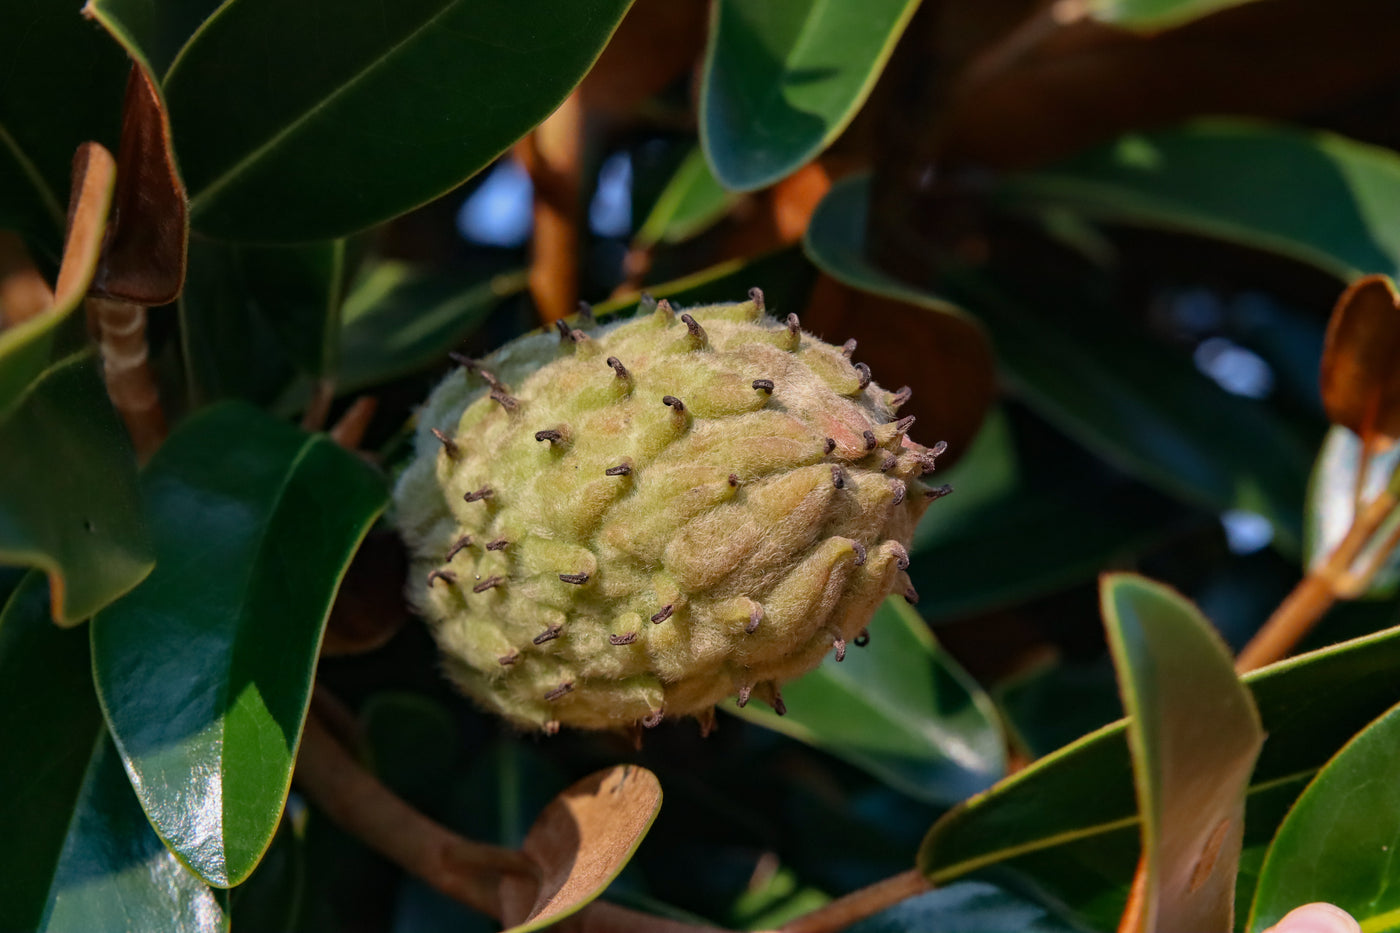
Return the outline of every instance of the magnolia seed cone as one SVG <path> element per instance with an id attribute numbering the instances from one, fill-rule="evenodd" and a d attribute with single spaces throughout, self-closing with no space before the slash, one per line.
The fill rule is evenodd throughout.
<path id="1" fill-rule="evenodd" d="M 583 331 L 569 329 L 522 338 L 450 375 L 430 398 L 421 416 L 416 456 L 394 494 L 397 522 L 414 555 L 408 594 L 435 632 L 449 672 L 468 694 L 517 724 L 544 729 L 652 727 L 665 716 L 695 716 L 708 725 L 717 702 L 737 693 L 741 704 L 756 696 L 783 711 L 779 685 L 858 643 L 878 602 L 895 590 L 912 597 L 906 548 L 921 513 L 939 492 L 920 481 L 938 455 L 906 437 L 913 418 L 895 419 L 908 393 L 883 391 L 851 354 L 802 332 L 794 315 L 781 322 L 767 316 L 757 289 L 748 302 L 674 311 L 663 301 L 652 314 Z"/>

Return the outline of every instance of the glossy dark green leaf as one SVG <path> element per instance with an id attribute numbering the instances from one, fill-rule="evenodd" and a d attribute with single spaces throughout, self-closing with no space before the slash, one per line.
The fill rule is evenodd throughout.
<path id="1" fill-rule="evenodd" d="M 164 444 L 145 471 L 142 484 L 159 556 L 156 570 L 138 589 L 97 616 L 92 625 L 95 677 L 108 722 L 145 811 L 163 839 L 192 868 L 217 887 L 236 884 L 248 876 L 269 843 L 281 815 L 310 692 L 324 622 L 347 564 L 387 497 L 383 478 L 323 436 L 310 436 L 243 405 L 229 403 L 192 417 Z"/>
<path id="2" fill-rule="evenodd" d="M 1308 491 L 1305 554 L 1307 566 L 1314 568 L 1321 565 L 1351 527 L 1355 511 L 1354 499 L 1361 459 L 1361 444 L 1357 436 L 1345 427 L 1334 425 L 1329 431 L 1317 457 Z M 1400 465 L 1400 444 L 1374 454 L 1363 488 L 1365 500 L 1372 498 L 1384 488 L 1390 476 Z M 1381 597 L 1393 594 L 1400 583 L 1400 551 L 1392 551 L 1371 581 L 1367 595 Z M 1353 571 L 1361 571 L 1380 558 L 1379 550 L 1388 534 L 1400 520 L 1392 519 L 1382 526 L 1372 544 L 1364 548 L 1353 565 Z"/>
<path id="3" fill-rule="evenodd" d="M 990 281 L 964 275 L 954 284 L 963 306 L 972 309 L 990 333 L 1001 365 L 1022 391 L 1027 403 L 1047 420 L 1113 464 L 1168 493 L 1215 510 L 1238 508 L 1258 512 L 1271 519 L 1281 548 L 1296 549 L 1301 532 L 1307 456 L 1286 428 L 1259 402 L 1229 394 L 1194 368 L 1189 359 L 1103 315 L 1077 313 L 1046 314 L 1028 298 L 1015 298 Z M 816 264 L 846 283 L 944 313 L 962 313 L 945 298 L 918 291 L 874 267 L 864 256 L 863 233 L 869 183 L 857 177 L 835 185 L 818 208 L 807 231 L 805 246 Z M 1046 307 L 1074 301 L 1070 296 L 1042 294 L 1033 299 Z"/>
<path id="4" fill-rule="evenodd" d="M 0 562 L 40 567 L 49 575 L 53 618 L 61 624 L 77 624 L 139 583 L 153 568 L 154 553 L 141 508 L 134 454 L 128 436 L 112 408 L 95 359 L 87 352 L 60 362 L 44 372 L 10 410 L 0 414 L 0 526 Z"/>
<path id="5" fill-rule="evenodd" d="M 1025 208 L 1068 207 L 1100 220 L 1196 233 L 1278 253 L 1316 266 L 1348 281 L 1368 272 L 1395 275 L 1400 269 L 1400 155 L 1338 136 L 1258 123 L 1212 120 L 1151 134 L 1134 134 L 1052 166 L 1006 179 L 1000 191 L 1010 204 Z"/>
<path id="6" fill-rule="evenodd" d="M 1232 927 L 1236 868 L 1243 832 L 1245 790 L 1264 737 L 1252 696 L 1236 675 L 1230 650 L 1196 608 L 1169 587 L 1133 574 L 1107 574 L 1100 583 L 1103 618 L 1123 697 L 1142 829 L 1144 879 L 1137 930 L 1224 930 Z"/>
<path id="7" fill-rule="evenodd" d="M 343 240 L 277 248 L 243 247 L 197 240 L 191 244 L 190 275 L 180 300 L 181 334 L 196 403 L 232 397 L 265 404 L 276 398 L 298 370 L 315 375 L 334 371 L 338 359 L 346 245 Z"/>
<path id="8" fill-rule="evenodd" d="M 1013 603 L 1086 580 L 1115 561 L 1148 549 L 1190 519 L 1177 504 L 1140 485 L 1109 474 L 1098 463 L 1023 412 L 992 411 L 969 450 L 949 471 L 938 470 L 938 482 L 952 485 L 955 494 L 934 504 L 923 516 L 911 545 L 910 576 L 920 595 L 919 612 L 930 621 L 951 618 Z M 1055 548 L 1044 547 L 1046 540 L 1055 540 Z"/>
<path id="9" fill-rule="evenodd" d="M 634 247 L 648 248 L 660 243 L 671 244 L 681 242 L 702 232 L 723 217 L 736 200 L 736 196 L 725 189 L 714 176 L 700 148 L 696 146 L 681 162 L 659 195 L 634 237 Z"/>
<path id="10" fill-rule="evenodd" d="M 337 368 L 340 348 L 341 313 L 347 284 L 347 244 L 344 238 L 290 247 L 246 247 L 239 250 L 239 262 L 249 293 L 258 304 L 257 310 L 277 334 L 289 358 L 304 372 L 317 376 L 332 375 Z"/>
<path id="11" fill-rule="evenodd" d="M 1247 929 L 1255 933 L 1270 927 L 1296 906 L 1319 901 L 1337 905 L 1352 914 L 1366 931 L 1388 931 L 1400 927 L 1400 886 L 1395 886 L 1392 868 L 1395 848 L 1400 838 L 1400 783 L 1387 779 L 1400 769 L 1400 708 L 1393 708 L 1350 741 L 1316 776 L 1300 796 L 1278 830 L 1262 867 Z"/>
<path id="12" fill-rule="evenodd" d="M 1042 905 L 985 882 L 965 882 L 932 891 L 904 901 L 868 919 L 847 928 L 848 933 L 983 933 L 1070 933 L 1079 929 L 1054 916 Z"/>
<path id="13" fill-rule="evenodd" d="M 289 4 L 274 0 L 237 0 L 221 5 L 172 61 L 162 81 L 195 230 L 221 238 L 265 242 L 291 242 L 338 237 L 387 219 L 439 196 L 471 176 L 552 111 L 588 70 L 628 7 L 630 0 L 577 0 L 563 5 L 542 0 L 417 0 L 389 5 L 367 0 L 319 0 Z"/>
<path id="14" fill-rule="evenodd" d="M 293 818 L 290 806 L 265 855 L 249 878 L 229 893 L 229 909 L 232 928 L 236 930 L 265 931 L 291 931 L 300 929 L 297 923 L 299 912 L 306 894 L 306 876 L 305 813 L 298 819 Z"/>
<path id="15" fill-rule="evenodd" d="M 132 57 L 143 64 L 159 84 L 178 53 L 199 28 L 220 5 L 220 0 L 182 0 L 178 3 L 153 3 L 148 0 L 88 0 L 84 12 L 102 25 Z"/>
<path id="16" fill-rule="evenodd" d="M 1139 828 L 1124 722 L 1119 721 L 1068 745 L 949 812 L 933 826 L 920 851 L 919 866 L 935 883 L 945 883 L 993 866 L 1012 869 L 1065 903 L 1111 927 L 1121 910 L 1136 862 Z M 1291 802 L 1321 766 L 1362 727 L 1400 700 L 1400 683 L 1393 675 L 1400 658 L 1400 629 L 1393 629 L 1296 657 L 1246 675 L 1268 737 L 1249 783 L 1245 829 L 1245 850 L 1267 843 Z"/>
<path id="17" fill-rule="evenodd" d="M 75 150 L 84 141 L 97 140 L 115 151 L 121 123 L 121 107 L 129 66 L 122 49 L 82 16 L 79 4 L 57 3 L 52 0 L 9 0 L 0 7 L 0 62 L 4 62 L 5 78 L 0 84 L 0 227 L 21 230 L 43 251 L 56 259 L 60 250 L 69 190 L 69 177 Z"/>
<path id="18" fill-rule="evenodd" d="M 1086 4 L 1088 14 L 1098 20 L 1137 31 L 1153 32 L 1178 26 L 1215 12 L 1256 0 L 1089 0 Z"/>
<path id="19" fill-rule="evenodd" d="M 6 882 L 0 886 L 0 928 L 64 933 L 163 929 L 201 933 L 227 929 L 222 908 L 211 890 L 177 861 L 149 828 L 106 732 L 92 687 L 86 632 L 57 629 L 48 621 L 43 578 L 31 573 L 0 615 L 0 730 L 6 736 L 0 754 L 0 867 Z"/>
<path id="20" fill-rule="evenodd" d="M 740 710 L 732 701 L 725 707 L 733 713 L 836 755 L 916 799 L 947 806 L 987 787 L 1005 771 L 1005 743 L 992 702 L 955 660 L 938 646 L 924 622 L 902 599 L 887 599 L 869 625 L 870 643 L 862 648 L 850 646 L 842 663 L 830 654 L 819 668 L 782 687 L 787 714 L 780 716 L 755 701 Z"/>
<path id="21" fill-rule="evenodd" d="M 760 4 L 741 0 L 718 0 L 715 4 L 701 93 L 700 120 L 702 145 L 717 178 L 728 188 L 747 191 L 764 187 L 793 172 L 822 151 L 847 126 L 872 89 L 898 39 L 918 5 L 918 0 L 878 0 L 857 4 L 831 0 L 772 0 Z"/>

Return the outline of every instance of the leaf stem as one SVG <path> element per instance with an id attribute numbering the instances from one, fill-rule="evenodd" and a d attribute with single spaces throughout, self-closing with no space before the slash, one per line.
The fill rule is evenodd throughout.
<path id="1" fill-rule="evenodd" d="M 909 898 L 933 889 L 933 885 L 917 869 L 911 869 L 846 895 L 792 921 L 782 927 L 780 933 L 834 933 Z"/>
<path id="2" fill-rule="evenodd" d="M 1400 480 L 1399 470 L 1386 488 L 1359 511 L 1346 535 L 1321 565 L 1308 572 L 1239 654 L 1235 669 L 1242 674 L 1282 659 L 1306 635 L 1321 617 L 1338 599 L 1350 597 L 1356 586 L 1356 578 L 1350 574 L 1350 568 L 1365 546 L 1400 505 L 1397 490 Z M 1374 562 L 1368 572 L 1373 573 L 1380 565 Z"/>
<path id="3" fill-rule="evenodd" d="M 534 230 L 529 278 L 529 288 L 543 322 L 549 324 L 575 312 L 577 304 L 579 235 L 582 208 L 580 200 L 584 127 L 584 115 L 579 93 L 575 91 L 542 123 L 516 146 L 516 153 L 530 175 L 534 190 Z"/>
<path id="4" fill-rule="evenodd" d="M 500 873 L 535 874 L 535 864 L 520 852 L 471 841 L 452 832 L 418 812 L 377 780 L 336 741 L 314 708 L 308 714 L 295 770 L 295 781 L 307 798 L 342 828 L 445 895 L 493 917 L 499 917 L 500 907 L 497 883 Z"/>
<path id="5" fill-rule="evenodd" d="M 307 716 L 295 773 L 295 782 L 307 799 L 342 829 L 448 897 L 501 921 L 500 880 L 505 873 L 538 877 L 540 868 L 522 852 L 469 840 L 440 825 L 410 806 L 375 778 L 338 740 L 324 717 L 339 718 L 345 710 L 334 697 L 318 688 Z M 572 933 L 729 933 L 721 929 L 656 917 L 609 903 L 595 901 L 561 922 L 559 927 Z M 353 723 L 341 722 L 338 732 L 353 729 Z"/>
<path id="6" fill-rule="evenodd" d="M 157 385 L 149 365 L 146 329 L 147 309 L 142 305 L 119 299 L 89 296 L 85 305 L 98 327 L 104 376 L 109 396 L 114 407 L 121 416 L 134 445 L 138 461 L 145 463 L 165 439 L 168 429 Z"/>

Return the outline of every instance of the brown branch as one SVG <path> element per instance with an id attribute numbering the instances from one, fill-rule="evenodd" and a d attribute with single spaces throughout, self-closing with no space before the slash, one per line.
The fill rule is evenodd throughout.
<path id="1" fill-rule="evenodd" d="M 912 869 L 844 896 L 790 922 L 782 927 L 780 933 L 834 933 L 912 897 L 933 889 L 933 885 L 918 870 Z"/>
<path id="2" fill-rule="evenodd" d="M 359 449 L 377 408 L 377 399 L 372 396 L 361 396 L 345 411 L 330 430 L 329 435 L 334 442 L 346 450 L 353 451 Z"/>
<path id="3" fill-rule="evenodd" d="M 86 303 L 90 315 L 97 325 L 106 386 L 113 405 L 122 418 L 133 443 L 139 462 L 146 462 L 166 437 L 168 430 L 157 385 L 149 366 L 146 332 L 146 308 L 138 304 L 104 297 L 88 296 Z"/>
<path id="4" fill-rule="evenodd" d="M 529 287 L 543 322 L 548 324 L 575 312 L 578 298 L 579 226 L 582 214 L 581 187 L 583 135 L 583 109 L 576 91 L 562 103 L 559 108 L 518 145 L 516 150 L 531 178 L 534 190 L 534 227 Z"/>
<path id="5" fill-rule="evenodd" d="M 1400 505 L 1396 488 L 1396 479 L 1392 478 L 1390 486 L 1369 503 L 1355 518 L 1347 534 L 1320 566 L 1310 571 L 1284 600 L 1240 653 L 1236 662 L 1236 671 L 1244 673 L 1282 659 L 1305 636 L 1328 609 L 1340 598 L 1347 598 L 1355 588 L 1357 578 L 1351 575 L 1350 568 L 1365 546 Z"/>
<path id="6" fill-rule="evenodd" d="M 457 835 L 415 810 L 369 773 L 335 737 L 323 717 L 344 718 L 350 714 L 335 698 L 318 688 L 308 714 L 293 779 L 304 795 L 339 827 L 448 897 L 499 920 L 501 909 L 498 887 L 502 874 L 539 875 L 536 864 L 522 852 L 476 842 Z M 729 933 L 717 928 L 664 919 L 596 900 L 560 923 L 572 933 Z M 341 721 L 339 730 L 344 736 L 354 733 L 352 725 Z"/>
<path id="7" fill-rule="evenodd" d="M 328 377 L 321 377 L 314 382 L 309 400 L 303 414 L 301 426 L 304 430 L 312 432 L 320 431 L 324 428 L 335 396 L 335 381 Z"/>
<path id="8" fill-rule="evenodd" d="M 501 873 L 535 874 L 534 864 L 520 852 L 468 840 L 451 832 L 412 808 L 370 774 L 334 739 L 314 709 L 308 713 L 295 773 L 295 782 L 308 799 L 343 829 L 442 893 L 490 916 L 499 918 L 500 908 L 497 883 Z"/>

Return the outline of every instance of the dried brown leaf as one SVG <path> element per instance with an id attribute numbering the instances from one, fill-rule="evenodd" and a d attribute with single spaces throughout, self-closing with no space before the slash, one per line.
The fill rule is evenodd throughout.
<path id="1" fill-rule="evenodd" d="M 178 296 L 184 281 L 188 232 L 187 197 L 175 163 L 168 120 L 161 97 L 152 80 L 138 65 L 133 65 L 126 90 L 122 132 L 117 161 L 117 185 L 113 220 L 98 272 L 92 286 L 94 293 L 148 307 L 168 303 Z"/>
<path id="2" fill-rule="evenodd" d="M 501 882 L 501 918 L 510 933 L 523 933 L 550 925 L 574 913 L 601 894 L 634 853 L 659 810 L 662 796 L 659 781 L 653 773 L 636 765 L 621 765 L 592 775 L 571 786 L 545 808 L 527 836 L 522 849 L 538 866 L 542 875 L 537 886 L 522 876 L 506 876 Z"/>
<path id="3" fill-rule="evenodd" d="M 37 269 L 21 237 L 10 231 L 0 231 L 0 328 L 16 325 L 37 315 L 53 305 L 53 292 Z"/>
<path id="4" fill-rule="evenodd" d="M 111 153 L 98 143 L 88 142 L 78 146 L 74 159 L 66 238 L 55 290 L 54 307 L 61 309 L 71 308 L 82 298 L 92 280 L 104 239 L 109 211 L 112 205 L 116 165 Z"/>
<path id="5" fill-rule="evenodd" d="M 1366 447 L 1387 446 L 1400 436 L 1400 296 L 1388 277 L 1374 274 L 1357 280 L 1342 294 L 1333 311 L 1326 336 L 1320 376 L 1322 399 L 1330 420 L 1355 432 Z"/>

